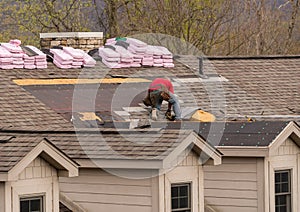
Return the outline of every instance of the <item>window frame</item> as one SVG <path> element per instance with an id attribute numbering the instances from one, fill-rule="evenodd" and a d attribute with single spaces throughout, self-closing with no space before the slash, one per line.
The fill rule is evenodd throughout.
<path id="1" fill-rule="evenodd" d="M 192 182 L 183 182 L 181 183 L 171 183 L 171 198 L 170 196 L 171 202 L 171 212 L 183 211 L 187 211 L 189 210 L 191 212 L 192 210 L 192 191 L 191 193 L 192 187 Z M 183 186 L 187 186 L 188 190 L 187 192 L 188 202 L 188 207 L 184 208 L 179 208 L 173 209 L 172 206 L 172 201 L 174 198 L 172 196 L 172 188 L 175 187 L 181 187 Z M 180 199 L 180 196 L 177 196 L 177 199 Z"/>
<path id="2" fill-rule="evenodd" d="M 291 170 L 291 211 L 293 212 L 298 211 L 298 205 L 299 207 L 298 200 L 300 203 L 300 196 L 297 191 L 298 191 L 298 185 L 299 179 L 298 181 L 298 176 L 300 176 L 300 163 L 296 162 L 300 160 L 300 154 L 297 154 L 293 155 L 280 155 L 278 156 L 276 155 L 265 159 L 265 182 L 269 182 L 265 184 L 265 192 L 266 190 L 265 200 L 266 204 L 265 205 L 265 211 L 275 212 L 275 171 L 286 170 Z"/>
<path id="3" fill-rule="evenodd" d="M 44 212 L 45 210 L 45 195 L 40 194 L 40 195 L 29 196 L 29 195 L 24 196 L 20 196 L 19 200 L 20 206 L 20 212 L 21 210 L 21 201 L 27 201 L 31 202 L 30 201 L 39 199 L 40 201 L 40 208 L 41 208 L 40 212 Z"/>
<path id="4" fill-rule="evenodd" d="M 276 197 L 279 196 L 284 196 L 289 197 L 289 202 L 286 203 L 287 207 L 287 212 L 291 212 L 292 210 L 292 169 L 284 169 L 280 170 L 274 170 L 274 184 L 275 192 L 274 190 L 275 200 L 275 212 L 277 207 L 276 202 Z M 282 184 L 286 182 L 282 182 L 276 183 L 275 177 L 276 179 L 276 174 L 280 174 L 282 173 L 288 173 L 288 177 L 287 181 L 288 185 L 288 191 L 286 192 L 277 192 L 276 194 L 276 184 Z"/>

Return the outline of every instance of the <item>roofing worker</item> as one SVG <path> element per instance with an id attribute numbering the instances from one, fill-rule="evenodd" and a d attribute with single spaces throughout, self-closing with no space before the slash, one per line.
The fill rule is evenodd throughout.
<path id="1" fill-rule="evenodd" d="M 171 108 L 173 105 L 173 110 L 175 114 L 175 121 L 177 121 L 181 120 L 181 111 L 178 99 L 177 98 L 174 94 L 174 89 L 172 84 L 170 80 L 162 78 L 157 78 L 152 81 L 152 82 L 149 87 L 148 91 L 148 95 L 144 100 L 144 104 L 148 106 L 152 106 L 152 118 L 153 120 L 157 120 L 157 112 L 160 111 L 163 100 L 167 101 L 168 103 L 168 109 L 166 113 L 166 117 L 170 119 L 171 119 Z M 147 101 L 148 98 L 148 103 Z M 150 98 L 150 103 L 149 101 Z"/>

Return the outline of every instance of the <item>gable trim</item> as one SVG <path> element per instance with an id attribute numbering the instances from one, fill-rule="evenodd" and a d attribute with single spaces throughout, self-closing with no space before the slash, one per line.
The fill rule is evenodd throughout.
<path id="1" fill-rule="evenodd" d="M 299 126 L 293 121 L 289 123 L 282 131 L 273 141 L 268 147 L 269 147 L 269 155 L 272 155 L 274 152 L 276 150 L 282 145 L 285 140 L 293 135 L 294 139 L 292 140 L 296 140 L 298 138 L 300 141 L 300 131 Z M 300 148 L 300 142 L 298 143 L 295 144 L 298 145 Z"/>
<path id="2" fill-rule="evenodd" d="M 209 160 L 209 158 L 213 159 L 214 165 L 220 165 L 222 160 L 222 156 L 221 155 L 215 148 L 210 145 L 200 137 L 194 132 L 193 132 L 188 136 L 169 154 L 163 161 L 163 168 L 166 169 L 170 168 L 175 165 L 173 164 L 177 157 L 181 155 L 186 149 L 197 149 L 201 151 L 202 152 L 198 154 L 200 155 L 200 157 L 203 152 Z"/>
<path id="3" fill-rule="evenodd" d="M 71 177 L 73 177 L 78 176 L 78 165 L 57 148 L 49 142 L 47 140 L 43 140 L 32 150 L 19 162 L 8 172 L 7 181 L 13 181 L 18 179 L 18 175 L 35 159 L 40 156 L 60 171 L 60 170 L 65 171 L 67 171 L 68 175 L 66 176 Z"/>
<path id="4" fill-rule="evenodd" d="M 222 152 L 223 154 L 223 156 L 230 157 L 264 157 L 268 156 L 269 152 L 269 148 L 266 146 L 267 147 L 245 146 L 217 146 L 216 148 Z"/>
<path id="5" fill-rule="evenodd" d="M 8 177 L 8 174 L 5 172 L 0 172 L 0 182 L 7 181 Z"/>

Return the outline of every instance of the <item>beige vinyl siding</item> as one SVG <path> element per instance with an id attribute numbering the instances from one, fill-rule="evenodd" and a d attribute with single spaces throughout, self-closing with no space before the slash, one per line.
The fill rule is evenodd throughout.
<path id="1" fill-rule="evenodd" d="M 221 165 L 217 166 L 204 166 L 204 187 L 205 203 L 217 211 L 228 212 L 236 211 L 243 212 L 252 212 L 263 211 L 263 158 L 229 158 L 224 157 Z"/>
<path id="2" fill-rule="evenodd" d="M 5 184 L 4 182 L 0 182 L 0 212 L 3 212 L 5 209 Z"/>
<path id="3" fill-rule="evenodd" d="M 157 189 L 152 189 L 155 187 L 153 182 L 157 180 L 151 178 L 141 179 L 129 179 L 116 176 L 109 173 L 103 170 L 97 169 L 82 169 L 80 172 L 79 177 L 71 178 L 67 178 L 63 177 L 59 178 L 60 186 L 60 191 L 64 195 L 87 211 L 92 212 L 106 211 L 151 212 L 157 211 L 157 200 L 154 199 L 158 196 Z M 156 203 L 152 208 L 152 202 L 156 202 Z"/>
<path id="4" fill-rule="evenodd" d="M 272 156 L 278 156 L 291 155 L 295 155 L 299 153 L 300 153 L 299 147 L 289 138 L 287 138 L 274 152 Z"/>
<path id="5" fill-rule="evenodd" d="M 182 155 L 184 156 L 179 156 L 177 159 L 177 167 L 186 166 L 196 166 L 196 168 L 199 164 L 199 156 L 193 151 L 189 150 L 185 150 L 185 151 Z"/>
<path id="6" fill-rule="evenodd" d="M 51 177 L 56 177 L 57 175 L 57 170 L 53 167 L 47 162 L 43 159 L 39 157 L 38 157 L 27 166 L 19 175 L 18 179 L 21 180 L 35 179 Z"/>

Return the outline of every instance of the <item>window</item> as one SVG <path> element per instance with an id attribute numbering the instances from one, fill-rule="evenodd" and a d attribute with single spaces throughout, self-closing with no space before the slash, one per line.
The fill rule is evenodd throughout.
<path id="1" fill-rule="evenodd" d="M 172 212 L 191 212 L 191 184 L 189 183 L 186 183 L 182 184 L 172 184 L 171 187 L 171 206 Z"/>
<path id="2" fill-rule="evenodd" d="M 43 212 L 43 197 L 39 196 L 41 197 L 37 197 L 21 198 L 20 201 L 20 212 Z"/>
<path id="3" fill-rule="evenodd" d="M 275 211 L 278 212 L 291 212 L 291 171 L 289 170 L 284 170 L 280 171 L 276 171 L 275 174 Z"/>

